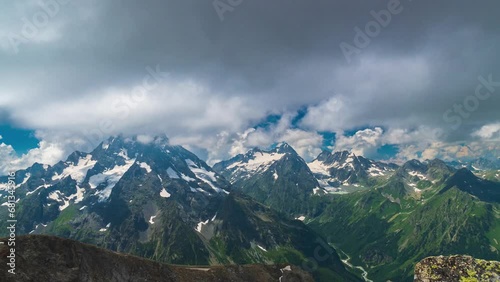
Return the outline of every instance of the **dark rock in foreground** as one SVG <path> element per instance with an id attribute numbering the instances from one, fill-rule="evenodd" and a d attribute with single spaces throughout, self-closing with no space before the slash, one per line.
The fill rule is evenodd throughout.
<path id="1" fill-rule="evenodd" d="M 193 281 L 256 281 L 309 282 L 314 280 L 309 274 L 294 266 L 280 265 L 242 265 L 199 267 L 176 266 L 163 264 L 146 259 L 114 252 L 71 240 L 57 237 L 40 235 L 30 235 L 16 237 L 16 264 L 15 275 L 7 272 L 7 256 L 9 251 L 7 245 L 0 245 L 0 281 L 107 281 Z M 0 241 L 7 242 L 5 238 Z"/>
<path id="2" fill-rule="evenodd" d="M 467 256 L 456 255 L 445 257 L 446 256 L 430 257 L 426 258 L 416 264 L 415 271 L 415 282 L 454 281 L 467 281 L 471 282 L 476 281 L 500 281 L 500 262 L 494 261 L 487 261 Z"/>

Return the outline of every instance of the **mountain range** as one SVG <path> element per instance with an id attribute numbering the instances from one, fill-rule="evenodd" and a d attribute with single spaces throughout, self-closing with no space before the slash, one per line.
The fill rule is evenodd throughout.
<path id="1" fill-rule="evenodd" d="M 448 162 L 449 165 L 458 168 L 464 167 L 470 170 L 475 171 L 496 170 L 500 170 L 500 159 L 496 159 L 480 157 L 480 158 L 473 159 L 469 161 L 463 162 L 465 161 L 454 161 Z"/>
<path id="2" fill-rule="evenodd" d="M 316 281 L 411 281 L 415 264 L 425 257 L 435 255 L 466 254 L 485 259 L 500 260 L 500 184 L 497 177 L 500 171 L 491 168 L 471 171 L 465 166 L 452 165 L 437 159 L 424 161 L 412 160 L 400 165 L 372 160 L 347 151 L 322 153 L 310 162 L 305 162 L 289 144 L 281 143 L 268 150 L 256 148 L 211 167 L 194 154 L 180 146 L 172 146 L 167 137 L 158 137 L 146 144 L 133 137 L 119 136 L 108 139 L 89 153 L 74 152 L 68 158 L 53 165 L 36 164 L 16 172 L 16 183 L 18 234 L 48 234 L 76 240 L 112 250 L 135 255 L 161 262 L 188 265 L 219 265 L 255 263 L 272 264 L 290 263 L 310 271 Z M 7 219 L 8 211 L 4 202 L 0 208 L 0 216 Z M 0 188 L 6 187 L 7 177 L 0 177 Z M 1 235 L 6 236 L 4 222 L 0 222 Z M 0 191 L 0 196 L 7 201 L 6 191 Z"/>
<path id="3" fill-rule="evenodd" d="M 262 263 L 289 263 L 300 266 L 310 258 L 315 264 L 314 278 L 318 280 L 339 279 L 347 281 L 359 281 L 357 277 L 348 271 L 333 248 L 326 244 L 317 243 L 327 241 L 323 236 L 301 222 L 271 209 L 239 191 L 233 191 L 232 185 L 221 175 L 196 156 L 180 146 L 170 146 L 167 137 L 158 137 L 148 144 L 141 143 L 135 138 L 120 137 L 111 138 L 97 147 L 91 153 L 74 152 L 67 159 L 52 166 L 37 164 L 16 173 L 16 183 L 18 234 L 48 234 L 92 244 L 115 251 L 136 255 L 162 262 L 187 265 L 208 265 Z M 327 258 L 315 260 L 318 247 L 328 254 Z M 0 208 L 0 216 L 8 218 L 7 202 Z M 6 222 L 2 221 L 2 235 L 6 236 Z M 3 177 L 0 181 L 6 187 L 7 178 Z M 2 190 L 2 197 L 6 199 L 7 193 Z"/>
<path id="4" fill-rule="evenodd" d="M 498 260 L 500 256 L 500 183 L 495 179 L 485 179 L 480 172 L 474 173 L 463 167 L 456 168 L 438 159 L 423 161 L 411 160 L 401 165 L 371 160 L 347 151 L 333 152 L 323 152 L 311 162 L 296 161 L 294 151 L 287 150 L 286 154 L 281 155 L 283 143 L 272 150 L 266 151 L 255 149 L 226 161 L 214 165 L 214 169 L 226 177 L 233 185 L 233 189 L 248 194 L 257 200 L 304 222 L 319 233 L 328 236 L 329 242 L 339 253 L 344 262 L 367 281 L 411 281 L 415 264 L 425 257 L 435 255 L 466 254 L 481 258 Z M 267 155 L 265 164 L 256 161 Z M 290 194 L 278 190 L 286 186 Z M 299 170 L 289 169 L 298 166 Z M 491 171 L 498 175 L 499 170 Z M 280 178 L 282 183 L 275 184 Z"/>

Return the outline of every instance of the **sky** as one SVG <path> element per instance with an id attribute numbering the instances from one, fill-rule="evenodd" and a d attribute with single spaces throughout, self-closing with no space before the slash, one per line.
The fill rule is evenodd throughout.
<path id="1" fill-rule="evenodd" d="M 447 160 L 485 156 L 498 158 L 500 149 L 500 22 L 498 1 L 402 1 L 258 0 L 165 0 L 133 1 L 27 0 L 4 3 L 0 14 L 0 172 L 26 167 L 35 162 L 54 164 L 75 150 L 89 151 L 109 136 L 118 134 L 151 136 L 166 134 L 172 144 L 183 145 L 211 163 L 236 155 L 254 147 L 266 148 L 277 142 L 288 142 L 308 161 L 324 150 L 350 150 L 359 155 L 399 162 L 411 159 L 441 158 Z"/>

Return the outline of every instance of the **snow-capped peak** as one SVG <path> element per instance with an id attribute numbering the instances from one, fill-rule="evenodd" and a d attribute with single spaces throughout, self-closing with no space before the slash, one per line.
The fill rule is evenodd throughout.
<path id="1" fill-rule="evenodd" d="M 76 164 L 71 164 L 66 167 L 60 174 L 56 174 L 52 176 L 52 180 L 59 180 L 64 178 L 70 175 L 72 179 L 77 181 L 77 183 L 81 183 L 84 179 L 89 169 L 93 168 L 97 161 L 92 159 L 92 155 L 89 154 L 84 157 L 81 157 Z"/>
<path id="2" fill-rule="evenodd" d="M 227 169 L 231 169 L 242 170 L 254 173 L 264 171 L 268 169 L 271 165 L 285 156 L 285 153 L 270 152 L 260 151 L 255 151 L 249 159 L 237 162 L 235 162 L 227 167 Z"/>

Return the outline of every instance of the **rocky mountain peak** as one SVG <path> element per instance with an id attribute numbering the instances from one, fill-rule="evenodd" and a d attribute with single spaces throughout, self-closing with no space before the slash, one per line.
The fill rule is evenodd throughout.
<path id="1" fill-rule="evenodd" d="M 350 185 L 365 182 L 368 178 L 373 177 L 385 176 L 394 171 L 398 166 L 394 164 L 389 164 L 372 160 L 359 156 L 352 152 L 345 150 L 331 153 L 327 151 L 323 151 L 318 157 L 308 164 L 310 170 L 314 173 L 322 187 L 328 190 L 329 189 L 336 191 L 343 185 Z"/>
<path id="2" fill-rule="evenodd" d="M 321 161 L 323 162 L 327 160 L 331 155 L 332 153 L 329 151 L 323 150 L 316 158 L 315 160 Z"/>
<path id="3" fill-rule="evenodd" d="M 422 173 L 425 173 L 427 170 L 427 166 L 418 160 L 414 159 L 413 159 L 404 163 L 401 168 L 404 170 L 409 171 L 414 171 Z"/>
<path id="4" fill-rule="evenodd" d="M 275 151 L 278 153 L 285 153 L 297 155 L 296 151 L 287 143 L 285 142 L 281 142 L 276 145 L 276 147 L 272 150 Z"/>

